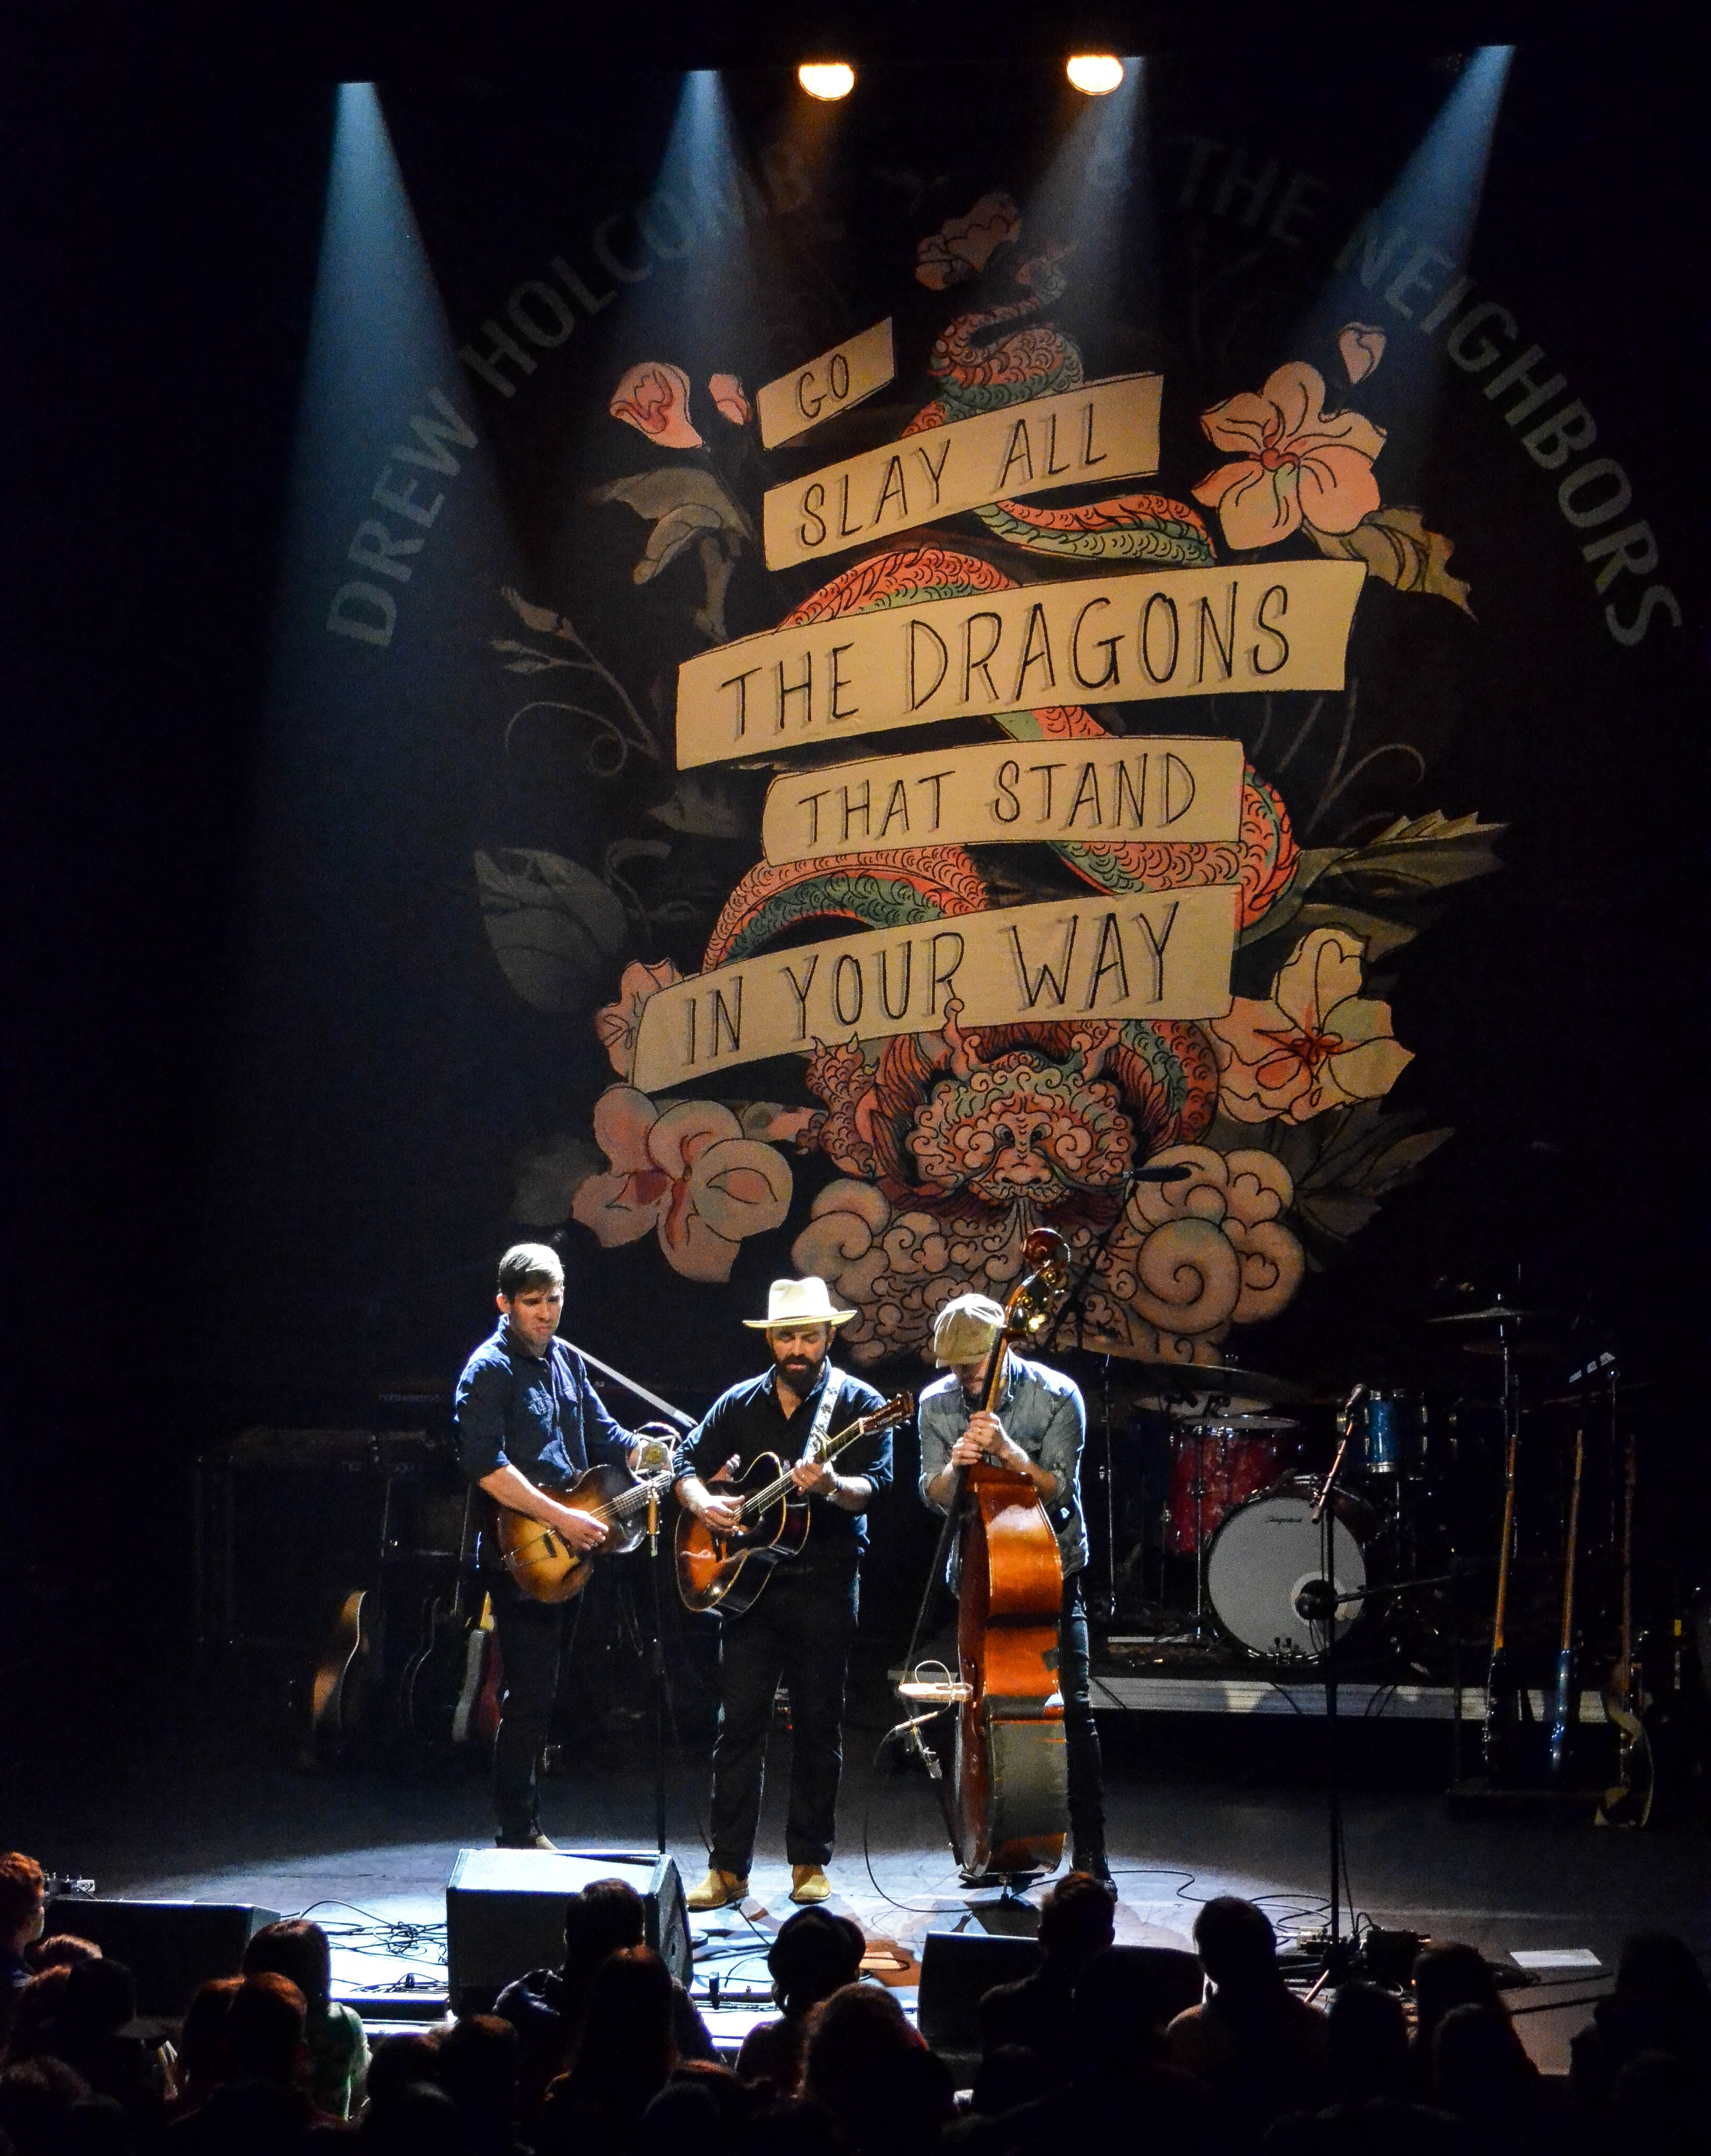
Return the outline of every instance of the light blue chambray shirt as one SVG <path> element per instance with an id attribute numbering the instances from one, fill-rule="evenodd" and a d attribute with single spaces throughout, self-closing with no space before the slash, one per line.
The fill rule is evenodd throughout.
<path id="1" fill-rule="evenodd" d="M 1086 1430 L 1084 1404 L 1078 1387 L 1064 1374 L 1011 1353 L 995 1411 L 1012 1440 L 1058 1480 L 1058 1496 L 1045 1507 L 1057 1537 L 1065 1579 L 1085 1567 L 1089 1548 L 1079 1494 L 1079 1469 Z M 921 1392 L 918 1406 L 920 1471 L 918 1491 L 930 1509 L 942 1511 L 927 1497 L 926 1486 L 947 1465 L 952 1448 L 973 1413 L 954 1373 L 948 1373 Z"/>

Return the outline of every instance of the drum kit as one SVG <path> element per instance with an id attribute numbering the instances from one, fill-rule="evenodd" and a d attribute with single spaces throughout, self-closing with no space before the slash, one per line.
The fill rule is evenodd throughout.
<path id="1" fill-rule="evenodd" d="M 1484 1559 L 1484 1520 L 1470 1521 L 1465 1493 L 1473 1455 L 1498 1450 L 1512 1484 L 1523 1333 L 1542 1315 L 1495 1298 L 1478 1307 L 1426 1317 L 1425 1324 L 1459 1329 L 1463 1348 L 1498 1361 L 1495 1399 L 1482 1387 L 1478 1406 L 1437 1407 L 1423 1389 L 1360 1384 L 1340 1400 L 1337 1466 L 1330 1479 L 1304 1471 L 1308 1419 L 1334 1401 L 1290 1381 L 1231 1364 L 1153 1365 L 1139 1406 L 1167 1419 L 1169 1494 L 1161 1511 L 1164 1637 L 1285 1663 L 1322 1659 L 1327 1643 L 1359 1629 L 1370 1645 L 1423 1668 L 1442 1621 L 1440 1604 L 1412 1590 L 1441 1586 L 1457 1566 L 1457 1545 L 1472 1533 Z M 1490 1445 L 1475 1445 L 1470 1434 L 1482 1419 L 1493 1422 Z M 1329 1609 L 1314 1604 L 1328 1585 L 1334 1599 Z"/>

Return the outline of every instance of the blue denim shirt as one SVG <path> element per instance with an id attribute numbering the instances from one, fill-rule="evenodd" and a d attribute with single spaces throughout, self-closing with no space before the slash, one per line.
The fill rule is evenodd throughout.
<path id="1" fill-rule="evenodd" d="M 538 1487 L 562 1491 L 593 1465 L 624 1462 L 632 1440 L 594 1391 L 581 1356 L 563 1340 L 553 1338 L 544 1358 L 535 1358 L 515 1342 L 503 1317 L 491 1337 L 472 1355 L 458 1381 L 453 1411 L 463 1472 L 474 1483 L 507 1463 L 515 1467 Z"/>
<path id="2" fill-rule="evenodd" d="M 1079 1494 L 1079 1466 L 1085 1436 L 1085 1410 L 1081 1394 L 1071 1378 L 1042 1364 L 1020 1358 L 1012 1351 L 995 1410 L 1009 1437 L 1058 1481 L 1058 1496 L 1045 1507 L 1056 1532 L 1065 1578 L 1083 1568 L 1089 1553 Z M 973 1411 L 953 1372 L 924 1389 L 917 1404 L 920 1460 L 920 1494 L 932 1510 L 942 1510 L 926 1496 L 926 1486 L 947 1466 L 952 1447 L 965 1430 Z"/>

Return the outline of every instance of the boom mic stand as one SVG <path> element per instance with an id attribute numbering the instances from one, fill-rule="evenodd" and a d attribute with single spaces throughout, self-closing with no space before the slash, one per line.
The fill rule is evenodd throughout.
<path id="1" fill-rule="evenodd" d="M 653 1635 L 649 1660 L 651 1679 L 656 1851 L 663 1856 L 667 1847 L 667 1801 L 665 1753 L 666 1678 L 663 1645 L 663 1599 L 660 1584 L 660 1492 L 658 1482 L 651 1482 L 646 1513 L 653 1609 Z M 638 1434 L 674 1447 L 677 1435 L 663 1424 L 643 1425 Z"/>

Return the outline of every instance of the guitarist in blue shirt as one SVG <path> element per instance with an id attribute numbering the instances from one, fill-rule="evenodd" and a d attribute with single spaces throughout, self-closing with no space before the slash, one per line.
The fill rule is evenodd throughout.
<path id="1" fill-rule="evenodd" d="M 602 1522 L 563 1502 L 561 1496 L 589 1467 L 604 1463 L 634 1466 L 637 1440 L 615 1421 L 592 1387 L 580 1354 L 555 1336 L 564 1304 L 564 1275 L 560 1258 L 548 1245 L 522 1243 L 508 1250 L 499 1263 L 498 1288 L 499 1325 L 469 1360 L 458 1383 L 454 1422 L 465 1476 L 499 1504 L 550 1526 L 574 1549 L 592 1550 L 607 1535 Z M 511 1582 L 484 1535 L 483 1563 L 488 1575 L 504 1684 L 493 1766 L 498 1845 L 551 1849 L 540 1826 L 537 1766 L 554 1707 L 568 1604 L 534 1601 Z"/>

